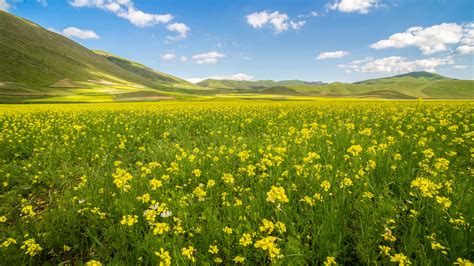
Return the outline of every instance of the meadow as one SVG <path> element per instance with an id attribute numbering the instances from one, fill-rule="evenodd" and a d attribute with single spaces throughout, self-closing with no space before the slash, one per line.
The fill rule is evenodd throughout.
<path id="1" fill-rule="evenodd" d="M 474 106 L 472 102 L 374 101 L 284 101 L 242 100 L 214 102 L 109 103 L 98 104 L 0 105 L 0 265 L 107 265 L 207 265 L 211 264 L 340 265 L 370 264 L 393 265 L 470 265 L 474 258 L 472 226 L 473 220 L 473 122 Z"/>

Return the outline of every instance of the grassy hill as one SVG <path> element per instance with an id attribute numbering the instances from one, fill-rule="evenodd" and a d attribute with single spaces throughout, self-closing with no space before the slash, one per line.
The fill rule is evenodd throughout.
<path id="1" fill-rule="evenodd" d="M 112 100 L 118 95 L 124 93 L 146 91 L 156 91 L 167 94 L 172 93 L 174 97 L 184 94 L 193 94 L 200 87 L 183 80 L 154 70 L 137 63 L 104 52 L 92 51 L 59 34 L 49 31 L 34 23 L 19 17 L 0 11 L 0 71 L 0 95 L 1 101 L 21 101 L 27 99 L 35 99 L 39 101 L 48 101 L 55 97 L 67 101 L 69 97 L 72 101 L 81 100 L 90 97 L 102 96 L 103 99 Z"/>
<path id="2" fill-rule="evenodd" d="M 348 98 L 379 98 L 394 99 L 439 98 L 451 99 L 474 98 L 474 81 L 470 80 L 461 80 L 451 79 L 435 73 L 423 72 L 413 72 L 385 78 L 367 80 L 354 83 L 346 83 L 336 82 L 329 84 L 298 81 L 244 81 L 220 80 L 207 80 L 197 83 L 201 86 L 219 89 L 221 93 L 227 91 L 232 93 L 249 94 L 264 94 L 294 96 L 339 97 Z"/>

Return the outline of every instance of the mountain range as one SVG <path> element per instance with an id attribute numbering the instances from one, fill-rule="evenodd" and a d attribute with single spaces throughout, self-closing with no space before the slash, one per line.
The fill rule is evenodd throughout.
<path id="1" fill-rule="evenodd" d="M 351 83 L 336 83 L 310 82 L 297 80 L 275 81 L 268 80 L 246 81 L 208 79 L 195 84 L 180 78 L 157 71 L 138 63 L 114 55 L 107 52 L 90 50 L 67 38 L 62 35 L 43 28 L 32 22 L 0 10 L 0 102 L 6 103 L 27 102 L 96 102 L 119 101 L 150 101 L 174 99 L 205 100 L 220 98 L 291 98 L 295 99 L 311 97 L 381 98 L 388 99 L 401 99 L 434 98 L 453 99 L 474 98 L 474 80 L 458 80 L 427 72 L 414 72 L 396 76 Z"/>

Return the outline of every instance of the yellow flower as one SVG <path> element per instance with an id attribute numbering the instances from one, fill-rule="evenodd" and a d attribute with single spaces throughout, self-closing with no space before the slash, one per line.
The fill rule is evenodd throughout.
<path id="1" fill-rule="evenodd" d="M 236 263 L 242 263 L 244 262 L 246 258 L 241 256 L 237 256 L 233 258 L 233 262 Z"/>
<path id="2" fill-rule="evenodd" d="M 42 249 L 39 244 L 36 243 L 35 239 L 32 238 L 24 241 L 22 247 L 21 245 L 21 249 L 25 250 L 25 254 L 32 256 L 34 256 L 38 254 L 38 253 L 42 251 Z"/>
<path id="3" fill-rule="evenodd" d="M 406 256 L 402 253 L 398 253 L 393 256 L 390 257 L 390 261 L 394 262 L 398 262 L 399 266 L 402 266 L 411 264 L 411 263 L 407 256 Z"/>
<path id="4" fill-rule="evenodd" d="M 275 242 L 277 239 L 276 237 L 272 236 L 267 236 L 255 242 L 254 246 L 268 252 L 271 259 L 277 257 L 280 253 L 280 249 L 276 246 Z"/>
<path id="5" fill-rule="evenodd" d="M 349 178 L 344 178 L 340 183 L 340 188 L 342 188 L 349 187 L 353 185 L 353 181 Z"/>
<path id="6" fill-rule="evenodd" d="M 155 223 L 153 226 L 153 234 L 156 235 L 161 235 L 167 232 L 169 232 L 170 228 L 168 224 L 166 223 Z"/>
<path id="7" fill-rule="evenodd" d="M 116 186 L 118 188 L 126 192 L 130 189 L 131 189 L 131 184 L 130 186 L 129 181 L 133 179 L 133 177 L 131 174 L 124 170 L 120 168 L 117 168 L 115 173 L 112 175 L 114 179 L 113 182 Z"/>
<path id="8" fill-rule="evenodd" d="M 7 238 L 0 246 L 0 247 L 5 248 L 6 248 L 13 244 L 17 244 L 17 241 L 15 239 L 11 238 Z"/>
<path id="9" fill-rule="evenodd" d="M 200 177 L 202 172 L 200 169 L 194 169 L 192 172 L 192 174 L 196 177 Z"/>
<path id="10" fill-rule="evenodd" d="M 156 250 L 155 255 L 159 257 L 161 261 L 160 260 L 159 266 L 170 266 L 171 264 L 171 257 L 168 251 L 166 251 L 162 248 L 161 247 L 159 252 L 157 251 Z"/>
<path id="11" fill-rule="evenodd" d="M 273 222 L 266 219 L 264 219 L 262 220 L 262 224 L 259 228 L 261 232 L 268 232 L 266 233 L 271 234 L 273 231 L 275 227 L 274 223 Z"/>
<path id="12" fill-rule="evenodd" d="M 186 248 L 182 248 L 181 254 L 185 257 L 193 262 L 195 262 L 196 258 L 195 260 L 194 254 L 197 250 L 192 246 L 190 246 Z"/>
<path id="13" fill-rule="evenodd" d="M 347 152 L 353 155 L 354 156 L 358 156 L 363 149 L 361 146 L 362 145 L 354 145 L 350 146 L 347 150 Z"/>
<path id="14" fill-rule="evenodd" d="M 449 209 L 449 207 L 450 207 L 452 203 L 451 200 L 445 197 L 436 196 L 436 200 L 438 204 L 439 203 L 445 210 Z"/>
<path id="15" fill-rule="evenodd" d="M 247 233 L 244 233 L 240 239 L 239 240 L 239 244 L 244 247 L 252 244 L 252 239 L 251 234 Z"/>
<path id="16" fill-rule="evenodd" d="M 85 263 L 87 264 L 84 265 L 89 266 L 100 266 L 103 264 L 100 262 L 95 260 L 91 260 Z"/>
<path id="17" fill-rule="evenodd" d="M 227 227 L 227 226 L 223 228 L 224 233 L 228 234 L 232 234 L 233 233 L 233 229 L 229 227 Z"/>
<path id="18" fill-rule="evenodd" d="M 456 262 L 454 262 L 455 265 L 466 266 L 474 266 L 474 265 L 470 260 L 461 258 L 457 258 Z"/>
<path id="19" fill-rule="evenodd" d="M 422 197 L 425 197 L 434 198 L 432 197 L 438 194 L 438 188 L 439 190 L 442 186 L 437 184 L 426 178 L 421 177 L 417 177 L 416 179 L 411 182 L 411 188 L 415 188 L 419 190 L 421 193 Z"/>
<path id="20" fill-rule="evenodd" d="M 151 196 L 147 193 L 145 193 L 145 194 L 141 196 L 138 196 L 135 198 L 143 203 L 147 203 L 151 201 Z"/>
<path id="21" fill-rule="evenodd" d="M 337 264 L 337 263 L 334 257 L 330 256 L 328 256 L 325 261 L 324 264 L 324 266 L 338 265 Z"/>
<path id="22" fill-rule="evenodd" d="M 30 217 L 30 218 L 35 216 L 36 214 L 33 209 L 33 206 L 29 205 L 24 206 L 21 210 L 22 216 L 22 217 L 26 218 Z"/>
<path id="23" fill-rule="evenodd" d="M 234 183 L 234 178 L 232 174 L 230 174 L 224 173 L 222 179 L 222 180 L 225 184 L 229 184 L 230 185 Z"/>
<path id="24" fill-rule="evenodd" d="M 219 251 L 218 247 L 216 246 L 218 245 L 210 245 L 209 248 L 208 252 L 212 254 L 217 254 Z"/>
<path id="25" fill-rule="evenodd" d="M 371 192 L 364 192 L 363 195 L 364 198 L 372 199 L 374 196 L 375 195 Z"/>
<path id="26" fill-rule="evenodd" d="M 7 221 L 7 217 L 5 216 L 0 216 L 0 223 L 3 223 Z"/>
<path id="27" fill-rule="evenodd" d="M 149 185 L 150 185 L 152 190 L 154 191 L 161 187 L 162 185 L 162 181 L 159 180 L 155 178 L 154 178 L 149 181 Z"/>
<path id="28" fill-rule="evenodd" d="M 320 186 L 323 190 L 327 192 L 331 187 L 331 183 L 325 180 L 326 181 L 322 181 L 320 185 Z"/>
<path id="29" fill-rule="evenodd" d="M 123 225 L 132 226 L 136 223 L 138 222 L 138 216 L 136 215 L 127 215 L 123 216 L 121 221 L 119 222 Z"/>
<path id="30" fill-rule="evenodd" d="M 389 256 L 390 255 L 391 247 L 385 246 L 383 245 L 379 245 L 380 253 L 386 256 Z"/>
<path id="31" fill-rule="evenodd" d="M 71 249 L 72 248 L 67 245 L 63 245 L 63 251 L 66 252 L 70 251 Z"/>
<path id="32" fill-rule="evenodd" d="M 267 198 L 266 200 L 273 203 L 280 203 L 278 202 L 284 203 L 288 203 L 289 201 L 288 197 L 287 196 L 283 187 L 281 187 L 271 186 L 270 192 L 269 190 L 267 193 Z"/>

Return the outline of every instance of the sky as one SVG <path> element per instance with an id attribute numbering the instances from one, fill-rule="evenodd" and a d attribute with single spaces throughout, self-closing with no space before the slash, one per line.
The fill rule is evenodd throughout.
<path id="1" fill-rule="evenodd" d="M 64 35 L 90 49 L 104 50 L 164 72 L 195 82 L 210 77 L 221 79 L 252 80 L 299 80 L 333 82 L 351 82 L 415 71 L 425 70 L 460 79 L 474 79 L 474 0 L 252 0 L 0 0 L 0 9 L 30 20 L 50 30 Z"/>

